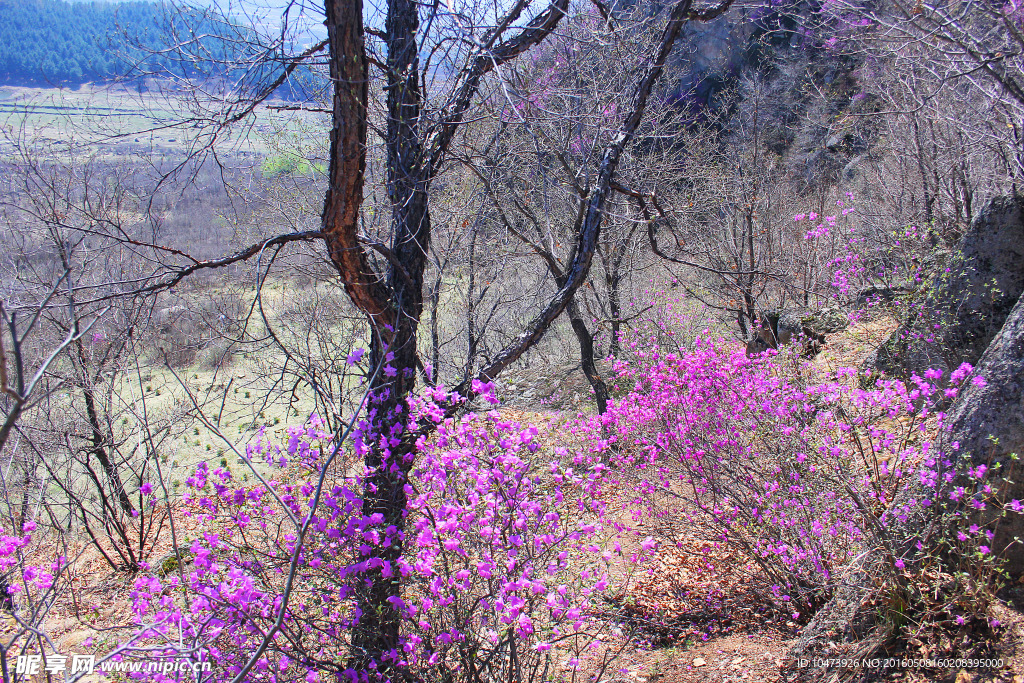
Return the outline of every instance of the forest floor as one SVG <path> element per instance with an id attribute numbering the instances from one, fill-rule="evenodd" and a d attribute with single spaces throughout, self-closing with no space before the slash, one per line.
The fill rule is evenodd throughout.
<path id="1" fill-rule="evenodd" d="M 628 597 L 621 594 L 614 605 L 620 635 L 607 641 L 595 660 L 611 652 L 620 653 L 613 666 L 600 671 L 592 661 L 572 675 L 567 670 L 554 679 L 614 683 L 780 683 L 793 679 L 800 670 L 787 654 L 807 619 L 782 612 L 768 600 L 764 584 L 755 565 L 695 536 L 663 544 L 646 570 L 631 580 Z M 119 627 L 130 622 L 131 579 L 110 569 L 95 550 L 83 545 L 73 565 L 75 591 L 60 597 L 45 626 L 60 653 L 91 652 L 105 641 L 115 642 Z M 910 683 L 926 681 L 1024 683 L 1024 588 L 1023 584 L 1004 589 L 988 614 L 1001 623 L 996 641 L 984 643 L 988 657 L 1003 659 L 1000 667 L 985 669 L 949 666 L 928 669 L 870 670 L 865 680 Z M 589 394 L 581 373 L 565 368 L 541 376 L 511 376 L 500 384 L 510 418 L 557 424 L 560 417 L 582 408 Z M 892 321 L 883 319 L 858 325 L 833 337 L 815 363 L 829 368 L 856 365 L 892 331 Z M 916 651 L 890 652 L 889 657 L 958 656 L 954 653 L 934 654 L 923 643 Z M 160 561 L 171 553 L 171 534 L 164 534 L 152 557 Z M 190 536 L 192 519 L 176 518 L 176 534 Z"/>

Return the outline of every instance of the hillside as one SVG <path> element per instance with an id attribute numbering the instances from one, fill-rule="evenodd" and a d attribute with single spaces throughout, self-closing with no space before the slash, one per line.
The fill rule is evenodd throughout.
<path id="1" fill-rule="evenodd" d="M 1024 3 L 931 3 L 912 0 L 571 2 L 567 0 L 387 0 L 149 0 L 152 4 L 0 0 L 19 66 L 0 87 L 0 678 L 5 683 L 123 681 L 197 683 L 1024 683 L 1024 77 Z M 90 82 L 81 65 L 94 47 L 111 63 Z"/>
<path id="2" fill-rule="evenodd" d="M 68 2 L 64 0 L 0 0 L 0 84 L 23 86 L 43 86 L 77 87 L 85 83 L 118 79 L 136 83 L 149 76 L 178 79 L 238 79 L 242 73 L 235 66 L 248 60 L 251 51 L 266 49 L 254 39 L 252 27 L 239 26 L 228 16 L 211 11 L 172 9 L 164 3 L 131 1 L 117 3 L 95 2 Z M 293 73 L 292 81 L 310 83 L 312 73 L 306 68 Z M 291 98 L 295 87 L 287 84 L 279 92 L 280 97 Z M 258 70 L 245 76 L 261 80 L 265 74 Z M 276 72 L 271 61 L 266 73 Z"/>
<path id="3" fill-rule="evenodd" d="M 69 3 L 62 0 L 39 0 L 24 2 L 6 0 L 0 3 L 0 80 L 8 84 L 29 85 L 45 85 L 50 84 L 77 85 L 87 81 L 104 80 L 126 71 L 129 65 L 127 36 L 138 36 L 144 40 L 155 35 L 157 26 L 164 24 L 164 12 L 158 4 L 146 2 L 129 2 L 115 5 L 102 3 Z"/>

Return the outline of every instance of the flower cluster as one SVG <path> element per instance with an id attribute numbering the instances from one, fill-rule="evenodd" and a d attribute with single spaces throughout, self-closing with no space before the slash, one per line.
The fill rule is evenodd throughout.
<path id="1" fill-rule="evenodd" d="M 0 575 L 7 575 L 13 569 L 18 569 L 15 575 L 18 580 L 12 583 L 4 583 L 10 596 L 26 591 L 45 593 L 54 587 L 55 578 L 66 564 L 64 557 L 57 557 L 54 562 L 40 566 L 27 562 L 26 552 L 33 540 L 32 532 L 36 530 L 37 524 L 33 521 L 27 521 L 24 526 L 21 534 L 8 535 L 4 534 L 0 535 Z"/>
<path id="2" fill-rule="evenodd" d="M 933 407 L 938 398 L 955 396 L 971 367 L 961 368 L 947 385 L 935 370 L 910 382 L 881 381 L 862 389 L 858 372 L 850 368 L 824 375 L 808 366 L 794 373 L 795 358 L 770 353 L 751 359 L 724 342 L 704 339 L 685 351 L 667 352 L 654 346 L 639 350 L 636 366 L 621 366 L 619 380 L 633 389 L 601 416 L 583 424 L 595 451 L 607 454 L 615 470 L 632 491 L 634 508 L 677 530 L 706 530 L 708 540 L 730 544 L 759 564 L 771 580 L 773 597 L 797 616 L 808 616 L 829 596 L 837 573 L 852 557 L 868 548 L 889 548 L 894 562 L 905 563 L 894 539 L 897 530 L 911 515 L 932 504 L 953 481 L 953 464 L 928 437 L 941 429 L 944 415 Z M 920 486 L 921 495 L 905 501 L 897 497 L 909 485 Z M 976 528 L 965 532 L 983 542 L 985 534 Z"/>
<path id="3" fill-rule="evenodd" d="M 610 588 L 608 564 L 620 555 L 602 547 L 605 538 L 603 466 L 580 457 L 571 458 L 567 450 L 541 448 L 537 427 L 503 420 L 497 412 L 445 421 L 435 438 L 421 447 L 414 479 L 423 486 L 410 505 L 414 581 L 410 590 L 408 613 L 411 623 L 408 646 L 410 653 L 418 651 L 421 667 L 458 672 L 504 678 L 511 663 L 499 653 L 519 650 L 520 663 L 546 659 L 558 652 L 571 663 L 602 627 L 594 618 L 602 593 Z"/>
<path id="4" fill-rule="evenodd" d="M 600 594 L 610 587 L 608 564 L 622 555 L 604 549 L 603 466 L 564 450 L 541 449 L 537 427 L 505 421 L 495 412 L 447 419 L 438 403 L 459 400 L 438 386 L 411 403 L 406 431 L 433 422 L 433 436 L 418 441 L 416 466 L 404 488 L 408 499 L 402 525 L 388 524 L 381 514 L 364 511 L 364 493 L 373 485 L 361 458 L 372 445 L 367 421 L 352 442 L 353 448 L 330 460 L 334 440 L 314 418 L 301 428 L 289 428 L 282 444 L 261 432 L 245 452 L 254 469 L 271 473 L 258 485 L 244 486 L 229 469 L 200 464 L 189 481 L 185 504 L 200 530 L 187 544 L 188 561 L 177 572 L 139 577 L 132 598 L 137 627 L 135 646 L 178 660 L 183 652 L 213 664 L 211 680 L 232 680 L 252 653 L 263 652 L 246 678 L 271 681 L 363 680 L 367 671 L 349 662 L 353 638 L 365 621 L 357 595 L 374 572 L 401 584 L 401 592 L 387 599 L 405 624 L 399 648 L 384 655 L 379 666 L 444 671 L 477 667 L 477 675 L 504 676 L 509 666 L 558 658 L 563 666 L 576 662 L 604 625 L 596 619 Z M 473 390 L 493 402 L 493 386 L 477 382 Z M 163 681 L 177 677 L 146 671 L 135 675 Z M 392 556 L 373 552 L 374 548 L 396 548 Z M 387 439 L 378 441 L 383 452 L 396 445 Z"/>

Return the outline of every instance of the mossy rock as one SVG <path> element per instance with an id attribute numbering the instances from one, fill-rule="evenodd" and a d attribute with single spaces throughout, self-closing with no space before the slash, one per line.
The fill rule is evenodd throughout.
<path id="1" fill-rule="evenodd" d="M 820 335 L 837 333 L 846 329 L 849 325 L 849 318 L 845 311 L 838 308 L 831 307 L 820 309 L 805 315 L 799 319 L 800 327 L 804 327 Z"/>
<path id="2" fill-rule="evenodd" d="M 184 549 L 180 549 L 176 553 L 172 551 L 164 555 L 152 564 L 157 575 L 162 578 L 177 571 L 180 567 L 189 562 L 193 559 L 193 555 L 188 551 Z"/>
<path id="3" fill-rule="evenodd" d="M 975 366 L 1006 320 L 1011 310 L 1024 291 L 1024 199 L 1017 197 L 1001 197 L 993 200 L 976 217 L 954 252 L 938 264 L 937 273 L 928 285 L 920 288 L 906 298 L 907 314 L 901 325 L 865 364 L 864 369 L 906 379 L 912 374 L 922 374 L 927 368 L 938 368 L 947 375 L 965 362 Z"/>

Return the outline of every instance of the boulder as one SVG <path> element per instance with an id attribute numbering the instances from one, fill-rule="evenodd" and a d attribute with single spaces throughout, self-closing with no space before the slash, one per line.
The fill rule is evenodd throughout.
<path id="1" fill-rule="evenodd" d="M 956 445 L 957 471 L 961 473 L 983 464 L 991 474 L 988 483 L 997 489 L 1000 498 L 1007 503 L 1014 500 L 1024 502 L 1024 374 L 1024 295 L 1015 305 L 1005 323 L 980 360 L 974 374 L 985 382 L 969 382 L 954 404 L 948 417 L 947 452 Z M 995 532 L 991 549 L 1007 559 L 1007 570 L 1013 579 L 1024 575 L 1024 513 L 987 511 L 978 514 L 977 523 Z"/>
<path id="2" fill-rule="evenodd" d="M 839 308 L 824 308 L 816 311 L 801 309 L 791 309 L 765 312 L 759 328 L 755 329 L 753 338 L 747 342 L 747 354 L 752 355 L 790 343 L 795 339 L 801 339 L 804 344 L 805 355 L 812 356 L 819 352 L 825 341 L 825 335 L 841 331 L 849 325 L 848 316 Z"/>
<path id="3" fill-rule="evenodd" d="M 1024 291 L 1024 197 L 1000 197 L 991 201 L 978 215 L 952 255 L 931 282 L 907 300 L 909 311 L 904 321 L 890 337 L 865 363 L 865 370 L 879 371 L 900 378 L 922 373 L 930 367 L 942 369 L 947 375 L 965 362 L 976 364 L 1003 324 L 1014 305 Z"/>
<path id="4" fill-rule="evenodd" d="M 871 307 L 880 304 L 885 304 L 890 303 L 907 296 L 916 290 L 912 285 L 903 284 L 890 287 L 867 287 L 857 292 L 854 302 L 854 306 L 861 309 Z"/>

